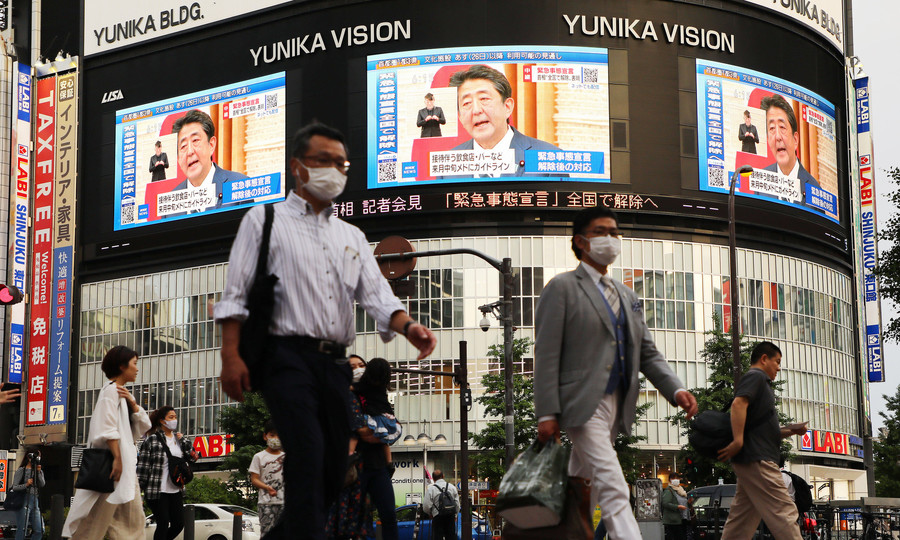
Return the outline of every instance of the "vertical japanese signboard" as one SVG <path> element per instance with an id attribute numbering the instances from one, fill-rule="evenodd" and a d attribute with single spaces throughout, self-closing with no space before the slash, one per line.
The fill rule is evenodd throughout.
<path id="1" fill-rule="evenodd" d="M 14 210 L 12 218 L 12 282 L 23 294 L 30 290 L 26 283 L 28 260 L 28 220 L 29 212 L 31 121 L 32 94 L 30 66 L 17 62 L 14 67 L 16 96 L 14 100 L 13 123 L 14 130 L 12 134 L 13 153 L 11 177 L 15 179 L 15 191 Z M 25 334 L 25 302 L 12 305 L 11 322 L 9 366 L 7 380 L 14 383 L 21 383 L 23 379 L 23 370 Z"/>
<path id="2" fill-rule="evenodd" d="M 30 328 L 31 332 L 29 347 L 30 353 L 28 374 L 26 426 L 44 424 L 46 420 L 46 410 L 48 362 L 51 329 L 52 255 L 54 222 L 53 218 L 56 121 L 56 76 L 37 80 L 36 86 L 36 142 L 34 155 L 35 165 L 35 191 L 33 222 L 33 279 Z"/>
<path id="3" fill-rule="evenodd" d="M 49 357 L 48 424 L 66 424 L 69 359 L 70 353 L 71 301 L 73 259 L 77 134 L 77 71 L 71 71 L 57 77 L 56 128 L 56 152 L 54 224 L 54 234 L 52 296 L 53 308 Z"/>
<path id="4" fill-rule="evenodd" d="M 862 286 L 865 320 L 865 346 L 868 378 L 868 382 L 884 382 L 885 378 L 882 349 L 880 296 L 877 277 L 875 271 L 877 264 L 877 234 L 872 137 L 870 129 L 868 76 L 860 76 L 854 80 L 856 103 L 856 129 L 857 133 L 861 242 L 859 253 L 862 260 Z"/>

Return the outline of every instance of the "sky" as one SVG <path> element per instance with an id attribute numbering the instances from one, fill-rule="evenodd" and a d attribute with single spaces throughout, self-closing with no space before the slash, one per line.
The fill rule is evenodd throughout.
<path id="1" fill-rule="evenodd" d="M 879 228 L 883 227 L 889 217 L 899 211 L 887 200 L 887 194 L 897 189 L 884 171 L 891 167 L 900 166 L 900 158 L 897 151 L 900 147 L 900 132 L 897 128 L 897 121 L 900 117 L 900 101 L 896 97 L 900 92 L 900 71 L 897 60 L 896 35 L 896 22 L 900 16 L 900 3 L 895 0 L 852 0 L 854 53 L 862 62 L 863 67 L 870 79 L 870 90 L 871 124 L 874 148 L 875 182 L 878 199 L 876 203 Z M 870 384 L 873 429 L 877 430 L 885 424 L 878 413 L 886 410 L 883 394 L 895 395 L 900 381 L 900 344 L 887 342 L 882 350 L 885 363 L 886 382 Z M 898 315 L 898 306 L 882 299 L 882 315 L 883 325 Z M 883 242 L 878 247 L 883 251 L 889 246 Z"/>

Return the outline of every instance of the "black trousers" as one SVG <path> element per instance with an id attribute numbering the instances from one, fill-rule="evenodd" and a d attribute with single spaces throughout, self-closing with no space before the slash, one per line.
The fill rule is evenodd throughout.
<path id="1" fill-rule="evenodd" d="M 434 516 L 432 520 L 432 536 L 433 540 L 457 540 L 457 535 L 455 530 L 456 520 L 456 515 L 450 516 Z"/>
<path id="2" fill-rule="evenodd" d="M 285 505 L 278 524 L 265 536 L 266 540 L 280 539 L 291 540 L 305 539 L 320 540 L 325 539 L 325 526 L 328 510 L 342 488 L 346 471 L 349 443 L 349 419 L 351 371 L 346 361 L 338 362 L 334 357 L 302 348 L 294 338 L 271 336 L 263 370 L 262 393 L 275 423 L 285 452 L 284 476 L 285 484 Z"/>
<path id="3" fill-rule="evenodd" d="M 173 493 L 165 493 L 159 492 L 159 499 L 151 500 L 147 500 L 147 504 L 153 513 L 156 524 L 156 529 L 154 535 L 154 540 L 173 540 L 181 533 L 184 528 L 183 494 L 181 492 Z"/>

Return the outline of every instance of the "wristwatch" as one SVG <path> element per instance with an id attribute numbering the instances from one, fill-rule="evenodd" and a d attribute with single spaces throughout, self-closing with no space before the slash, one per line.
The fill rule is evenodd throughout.
<path id="1" fill-rule="evenodd" d="M 411 319 L 405 323 L 405 324 L 402 330 L 402 334 L 407 337 L 408 333 L 409 327 L 415 323 L 416 322 Z"/>

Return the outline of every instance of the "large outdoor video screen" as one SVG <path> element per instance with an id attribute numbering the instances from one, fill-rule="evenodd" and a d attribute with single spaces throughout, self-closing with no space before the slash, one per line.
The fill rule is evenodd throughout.
<path id="1" fill-rule="evenodd" d="M 748 182 L 737 182 L 736 194 L 779 203 L 826 217 L 835 222 L 839 221 L 837 158 L 834 105 L 810 90 L 776 77 L 744 68 L 697 59 L 697 85 L 700 169 L 699 188 L 706 191 L 727 192 L 733 171 L 747 164 L 754 168 Z"/>
<path id="2" fill-rule="evenodd" d="M 431 49 L 367 57 L 368 143 L 368 188 L 463 182 L 524 180 L 610 182 L 608 60 L 607 49 L 562 47 L 520 47 Z"/>
<path id="3" fill-rule="evenodd" d="M 284 177 L 286 101 L 284 72 L 116 111 L 115 213 L 114 230 L 121 230 L 226 211 L 283 199 L 285 195 Z"/>

